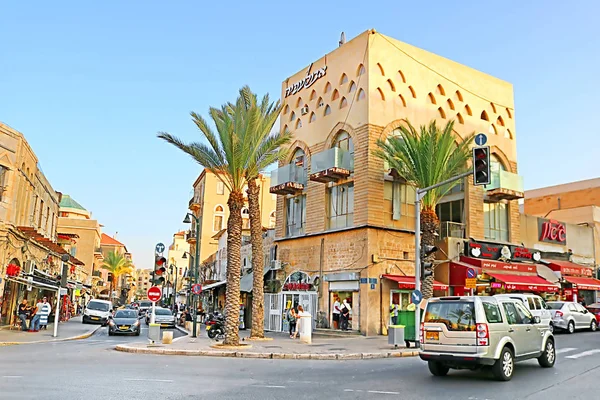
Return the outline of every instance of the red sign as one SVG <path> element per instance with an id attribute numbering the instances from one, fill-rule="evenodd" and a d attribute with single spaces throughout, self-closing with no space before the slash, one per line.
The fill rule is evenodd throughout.
<path id="1" fill-rule="evenodd" d="M 584 276 L 591 277 L 593 276 L 593 272 L 591 268 L 587 268 L 583 267 L 579 268 L 575 267 L 571 267 L 561 266 L 561 273 L 562 275 L 573 276 L 583 275 Z"/>
<path id="2" fill-rule="evenodd" d="M 202 290 L 202 285 L 200 284 L 194 284 L 192 287 L 192 293 L 196 295 L 197 295 L 201 294 Z"/>
<path id="3" fill-rule="evenodd" d="M 549 242 L 561 244 L 566 244 L 566 228 L 564 224 L 555 220 L 550 220 L 538 219 L 539 240 L 543 242 Z"/>
<path id="4" fill-rule="evenodd" d="M 159 301 L 160 300 L 162 296 L 162 292 L 160 288 L 156 286 L 151 286 L 147 291 L 147 296 L 150 301 L 155 302 Z"/>
<path id="5" fill-rule="evenodd" d="M 284 285 L 282 290 L 287 291 L 306 291 L 310 290 L 311 285 L 307 283 L 288 283 Z"/>
<path id="6" fill-rule="evenodd" d="M 497 261 L 479 259 L 461 256 L 461 261 L 471 265 L 478 266 L 484 269 L 490 270 L 518 272 L 531 273 L 537 273 L 537 269 L 535 265 L 531 264 L 519 263 L 508 263 Z"/>
<path id="7" fill-rule="evenodd" d="M 537 285 L 517 284 L 506 284 L 506 289 L 509 290 L 531 291 L 534 292 L 556 292 L 560 289 L 556 286 L 544 285 Z"/>

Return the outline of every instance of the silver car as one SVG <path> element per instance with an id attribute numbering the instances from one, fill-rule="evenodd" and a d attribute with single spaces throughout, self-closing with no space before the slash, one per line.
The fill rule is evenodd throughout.
<path id="1" fill-rule="evenodd" d="M 428 362 L 429 371 L 436 376 L 444 376 L 452 369 L 477 369 L 483 366 L 490 366 L 494 375 L 498 380 L 507 381 L 512 378 L 515 362 L 530 359 L 537 359 L 541 367 L 554 367 L 556 356 L 554 337 L 548 326 L 541 324 L 540 318 L 532 315 L 520 300 L 482 296 L 455 296 L 429 299 L 421 326 L 421 345 L 420 358 Z"/>
<path id="2" fill-rule="evenodd" d="M 553 301 L 547 303 L 552 316 L 554 327 L 560 329 L 565 330 L 570 334 L 574 333 L 576 329 L 590 329 L 593 331 L 597 331 L 597 323 L 595 315 L 589 312 L 586 308 L 579 304 L 574 302 Z"/>
<path id="3" fill-rule="evenodd" d="M 175 317 L 170 310 L 165 308 L 155 307 L 155 323 L 160 325 L 161 328 L 175 328 Z M 146 324 L 149 324 L 151 319 L 152 309 L 149 309 L 146 315 Z"/>

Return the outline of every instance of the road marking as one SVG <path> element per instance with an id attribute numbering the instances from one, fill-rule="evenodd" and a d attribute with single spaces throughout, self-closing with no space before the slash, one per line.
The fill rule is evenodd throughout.
<path id="1" fill-rule="evenodd" d="M 396 395 L 400 395 L 400 392 L 383 391 L 371 390 L 366 390 L 348 389 L 344 389 L 344 392 L 351 392 L 362 393 L 381 394 Z"/>
<path id="2" fill-rule="evenodd" d="M 591 350 L 580 353 L 565 357 L 566 358 L 572 359 L 576 359 L 599 353 L 600 353 L 600 349 L 593 349 L 595 350 Z"/>
<path id="3" fill-rule="evenodd" d="M 564 348 L 556 350 L 556 354 L 560 354 L 570 352 L 578 349 L 576 348 Z"/>
<path id="4" fill-rule="evenodd" d="M 24 377 L 22 376 L 2 376 L 2 378 L 13 379 L 18 379 Z"/>
<path id="5" fill-rule="evenodd" d="M 287 386 L 273 385 L 253 385 L 251 386 L 257 387 L 270 388 L 274 388 L 285 389 L 286 387 Z"/>
<path id="6" fill-rule="evenodd" d="M 135 381 L 152 382 L 156 382 L 171 383 L 175 381 L 171 380 L 155 379 L 136 378 L 126 378 L 123 380 L 128 381 Z"/>

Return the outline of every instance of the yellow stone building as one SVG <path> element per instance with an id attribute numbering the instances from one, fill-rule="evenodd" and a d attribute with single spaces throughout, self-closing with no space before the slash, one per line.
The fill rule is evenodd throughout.
<path id="1" fill-rule="evenodd" d="M 176 292 L 182 289 L 184 285 L 184 275 L 190 264 L 190 259 L 189 255 L 190 251 L 190 245 L 186 240 L 186 231 L 179 231 L 173 235 L 173 239 L 168 249 L 168 253 L 167 258 L 169 267 L 167 270 L 168 273 L 167 278 L 172 285 L 175 285 L 175 281 L 177 281 L 177 285 Z M 177 279 L 174 278 L 176 274 Z"/>
<path id="2" fill-rule="evenodd" d="M 281 130 L 290 130 L 294 135 L 290 156 L 272 175 L 271 192 L 277 194 L 277 257 L 286 273 L 280 274 L 284 310 L 291 304 L 303 303 L 316 318 L 316 326 L 331 326 L 334 295 L 349 299 L 353 307 L 351 328 L 368 335 L 384 333 L 389 322 L 389 307 L 392 297 L 405 304 L 411 292 L 386 276 L 414 277 L 414 189 L 391 175 L 382 161 L 372 155 L 376 141 L 398 133 L 396 129 L 405 118 L 417 126 L 435 119 L 441 126 L 454 119 L 457 142 L 471 132 L 486 132 L 492 153 L 492 184 L 485 188 L 472 186 L 472 177 L 466 180 L 443 199 L 436 211 L 441 220 L 440 244 L 451 257 L 458 256 L 456 242 L 469 238 L 520 243 L 518 199 L 523 197 L 523 181 L 517 174 L 515 116 L 512 84 L 418 48 L 369 30 L 317 60 L 312 61 L 282 83 L 282 101 Z M 436 269 L 437 290 L 447 291 L 449 282 L 448 265 Z M 283 310 L 272 307 L 279 314 Z"/>

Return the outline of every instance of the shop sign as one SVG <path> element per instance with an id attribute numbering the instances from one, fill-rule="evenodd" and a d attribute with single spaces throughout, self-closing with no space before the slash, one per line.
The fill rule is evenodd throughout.
<path id="1" fill-rule="evenodd" d="M 564 223 L 554 220 L 549 220 L 541 218 L 538 218 L 538 229 L 539 241 L 560 244 L 566 244 L 566 227 Z"/>
<path id="2" fill-rule="evenodd" d="M 310 290 L 311 286 L 310 284 L 306 283 L 286 283 L 283 287 L 284 292 L 285 291 L 298 291 L 302 290 L 306 291 Z"/>
<path id="3" fill-rule="evenodd" d="M 307 70 L 306 77 L 295 83 L 291 86 L 287 87 L 285 91 L 285 97 L 292 95 L 297 93 L 304 88 L 307 88 L 311 86 L 319 79 L 326 75 L 326 71 L 327 67 L 326 65 L 319 69 L 311 73 L 311 71 L 313 64 L 311 63 Z"/>
<path id="4" fill-rule="evenodd" d="M 581 276 L 591 277 L 593 276 L 593 272 L 591 268 L 581 267 L 582 268 L 561 266 L 561 274 L 564 276 L 576 276 L 583 275 Z"/>
<path id="5" fill-rule="evenodd" d="M 480 266 L 484 269 L 490 269 L 506 271 L 514 272 L 518 272 L 537 273 L 537 269 L 536 269 L 535 265 L 521 264 L 522 263 L 516 264 L 510 264 L 502 262 L 490 261 L 482 261 Z"/>
<path id="6" fill-rule="evenodd" d="M 500 282 L 492 282 L 491 284 L 491 288 L 494 289 L 501 289 L 503 286 L 504 285 Z"/>
<path id="7" fill-rule="evenodd" d="M 554 292 L 558 291 L 558 287 L 553 286 L 537 285 L 524 285 L 510 284 L 506 284 L 506 289 L 509 290 L 530 291 L 535 292 Z"/>
<path id="8" fill-rule="evenodd" d="M 465 254 L 471 257 L 482 259 L 494 260 L 517 261 L 524 261 L 539 262 L 541 259 L 541 253 L 536 250 L 532 250 L 521 246 L 505 245 L 483 242 L 470 241 L 466 243 Z"/>

